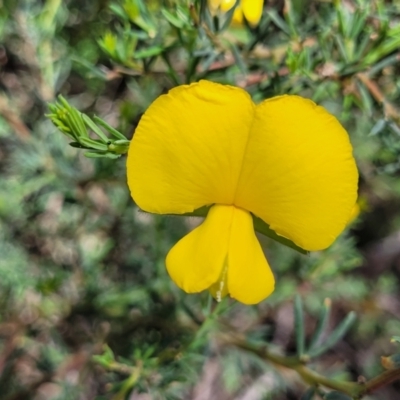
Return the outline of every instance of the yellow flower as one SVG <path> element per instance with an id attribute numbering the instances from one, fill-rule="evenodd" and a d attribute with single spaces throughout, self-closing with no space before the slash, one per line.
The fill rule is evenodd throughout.
<path id="1" fill-rule="evenodd" d="M 167 270 L 176 284 L 185 291 L 191 293 L 210 289 L 217 299 L 227 294 L 245 304 L 256 304 L 271 294 L 274 289 L 274 278 L 254 231 L 252 214 L 262 219 L 278 234 L 289 239 L 306 250 L 319 250 L 328 247 L 344 229 L 356 201 L 358 175 L 348 135 L 335 117 L 311 101 L 298 96 L 286 95 L 272 98 L 255 105 L 245 90 L 206 81 L 180 86 L 155 100 L 142 117 L 130 145 L 127 163 L 127 177 L 132 196 L 139 207 L 148 212 L 160 214 L 181 214 L 191 212 L 205 205 L 212 205 L 204 222 L 183 238 L 171 249 L 166 259 Z"/>
<path id="2" fill-rule="evenodd" d="M 260 20 L 262 15 L 263 7 L 264 0 L 240 0 L 239 4 L 235 9 L 232 21 L 237 24 L 243 24 L 243 15 L 251 26 L 257 26 Z M 235 6 L 236 0 L 208 0 L 208 4 L 210 8 L 214 12 L 219 9 L 223 12 L 227 12 Z"/>

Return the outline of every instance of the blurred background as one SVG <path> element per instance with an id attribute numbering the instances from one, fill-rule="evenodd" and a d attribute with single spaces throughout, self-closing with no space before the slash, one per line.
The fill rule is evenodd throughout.
<path id="1" fill-rule="evenodd" d="M 282 354 L 293 355 L 297 351 L 292 303 L 296 292 L 304 300 L 306 340 L 311 337 L 324 304 L 332 304 L 327 335 L 353 310 L 358 315 L 354 325 L 336 345 L 312 361 L 311 367 L 325 376 L 356 381 L 360 375 L 369 378 L 383 371 L 380 358 L 399 352 L 399 345 L 389 340 L 400 333 L 400 51 L 400 0 L 265 0 L 262 18 L 256 26 L 232 21 L 232 12 L 207 8 L 207 1 L 165 0 L 1 0 L 0 5 L 0 400 L 134 400 L 169 399 L 224 400 L 299 399 L 309 386 L 292 370 L 279 368 L 249 352 L 221 343 L 219 335 L 235 332 L 252 341 L 266 344 Z M 125 158 L 86 158 L 80 149 L 73 148 L 45 115 L 49 113 L 48 105 L 61 93 L 71 105 L 90 116 L 97 115 L 129 138 L 144 111 L 155 98 L 172 87 L 204 78 L 245 88 L 256 102 L 283 93 L 299 94 L 314 100 L 336 115 L 349 132 L 360 172 L 359 207 L 347 231 L 326 251 L 304 255 L 260 235 L 278 283 L 275 293 L 260 305 L 248 307 L 227 299 L 217 307 L 207 293 L 188 295 L 179 290 L 167 275 L 163 261 L 168 250 L 197 221 L 140 213 L 131 199 L 126 185 Z M 400 398 L 399 381 L 372 393 L 367 399 L 392 400 Z"/>

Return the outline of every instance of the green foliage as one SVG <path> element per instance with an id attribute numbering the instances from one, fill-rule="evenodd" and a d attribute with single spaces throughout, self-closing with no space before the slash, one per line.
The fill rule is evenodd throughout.
<path id="1" fill-rule="evenodd" d="M 331 302 L 329 299 L 325 299 L 316 328 L 307 351 L 305 347 L 305 333 L 304 320 L 303 305 L 300 296 L 296 295 L 294 302 L 294 315 L 296 339 L 297 354 L 300 359 L 308 360 L 315 357 L 322 355 L 335 345 L 347 332 L 355 321 L 356 316 L 354 312 L 350 312 L 340 323 L 329 336 L 325 337 L 322 344 L 320 342 L 328 322 L 331 306 Z"/>
<path id="2" fill-rule="evenodd" d="M 59 98 L 60 103 L 48 104 L 52 114 L 46 115 L 60 131 L 73 140 L 70 144 L 73 147 L 92 150 L 83 154 L 90 158 L 102 158 L 102 157 L 114 159 L 127 152 L 129 141 L 118 131 L 96 116 L 92 119 L 86 115 L 81 113 L 73 107 L 60 95 Z M 101 139 L 91 139 L 88 130 L 89 129 Z M 105 134 L 101 128 L 104 128 L 114 139 L 112 140 Z"/>
<path id="3" fill-rule="evenodd" d="M 399 70 L 400 2 L 379 0 L 319 1 L 293 0 L 282 2 L 265 1 L 263 17 L 257 27 L 231 25 L 233 12 L 211 14 L 204 0 L 32 1 L 3 1 L 0 10 L 0 178 L 0 391 L 2 400 L 94 399 L 98 400 L 198 398 L 200 392 L 211 400 L 255 398 L 350 399 L 395 399 L 399 386 L 388 384 L 398 376 L 400 316 L 398 310 L 399 275 L 400 185 Z M 165 272 L 164 259 L 168 249 L 196 223 L 195 217 L 155 216 L 140 212 L 131 200 L 126 184 L 124 154 L 139 118 L 153 100 L 172 87 L 204 78 L 245 88 L 256 101 L 289 92 L 312 98 L 337 116 L 349 132 L 360 171 L 360 215 L 328 250 L 308 255 L 281 245 L 266 224 L 257 228 L 278 282 L 274 295 L 256 307 L 246 307 L 227 299 L 217 305 L 207 293 L 188 295 L 176 288 Z M 298 374 L 305 384 L 299 385 Z"/>

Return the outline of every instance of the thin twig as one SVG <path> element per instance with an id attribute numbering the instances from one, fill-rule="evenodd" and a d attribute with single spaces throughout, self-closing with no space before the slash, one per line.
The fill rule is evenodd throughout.
<path id="1" fill-rule="evenodd" d="M 30 138 L 31 134 L 29 129 L 22 120 L 17 113 L 10 105 L 8 99 L 4 96 L 0 94 L 0 114 L 8 123 L 15 133 L 22 141 L 26 141 Z"/>
<path id="2" fill-rule="evenodd" d="M 400 379 L 400 368 L 385 371 L 373 378 L 365 382 L 358 382 L 340 381 L 328 378 L 310 369 L 300 360 L 296 357 L 291 357 L 280 355 L 270 351 L 266 346 L 258 346 L 248 343 L 242 338 L 231 334 L 218 336 L 224 344 L 237 347 L 255 354 L 261 358 L 278 366 L 294 370 L 301 376 L 304 381 L 311 385 L 323 386 L 327 388 L 339 391 L 348 395 L 356 399 L 360 399 L 364 396 L 371 393 L 388 384 L 396 380 Z"/>
<path id="3" fill-rule="evenodd" d="M 372 80 L 368 77 L 367 73 L 359 73 L 355 75 L 358 80 L 364 84 L 376 101 L 377 101 L 383 105 L 385 116 L 394 120 L 399 123 L 400 121 L 400 113 L 385 97 L 378 85 Z"/>

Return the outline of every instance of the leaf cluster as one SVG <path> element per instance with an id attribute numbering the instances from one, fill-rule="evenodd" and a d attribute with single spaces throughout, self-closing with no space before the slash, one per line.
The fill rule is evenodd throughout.
<path id="1" fill-rule="evenodd" d="M 398 312 L 400 203 L 398 109 L 400 94 L 398 45 L 400 9 L 397 1 L 265 1 L 263 18 L 257 27 L 231 25 L 232 13 L 210 13 L 206 1 L 166 0 L 77 1 L 3 1 L 0 10 L 0 355 L 0 392 L 3 399 L 83 399 L 110 400 L 148 396 L 157 399 L 195 398 L 197 393 L 210 393 L 209 400 L 240 399 L 255 395 L 276 400 L 291 398 L 360 398 L 363 392 L 355 385 L 359 375 L 363 375 L 368 389 L 384 382 L 381 391 L 368 391 L 370 399 L 395 399 L 399 386 L 389 384 L 398 371 L 398 348 L 389 338 L 399 336 L 400 316 Z M 151 101 L 172 87 L 204 78 L 245 88 L 256 101 L 284 93 L 302 94 L 325 106 L 340 119 L 350 133 L 360 172 L 361 215 L 328 251 L 305 255 L 260 236 L 279 284 L 272 298 L 256 307 L 244 307 L 228 300 L 217 305 L 204 294 L 186 296 L 169 281 L 163 261 L 168 250 L 197 222 L 194 215 L 185 219 L 148 215 L 136 209 L 126 188 L 124 156 L 132 131 Z M 96 159 L 81 157 L 85 152 Z"/>

